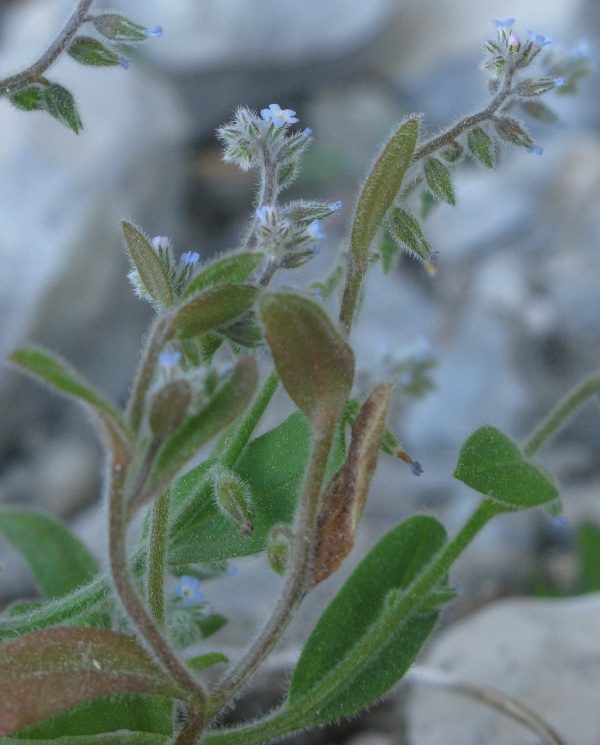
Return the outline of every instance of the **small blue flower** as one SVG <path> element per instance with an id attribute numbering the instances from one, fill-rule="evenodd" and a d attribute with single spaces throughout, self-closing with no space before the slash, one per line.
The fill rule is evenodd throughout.
<path id="1" fill-rule="evenodd" d="M 531 38 L 532 45 L 537 48 L 541 48 L 551 43 L 550 39 L 547 38 L 542 35 L 537 34 L 529 28 L 528 33 L 530 34 Z"/>
<path id="2" fill-rule="evenodd" d="M 298 123 L 299 119 L 295 117 L 295 111 L 288 109 L 282 110 L 278 104 L 271 104 L 268 109 L 261 110 L 261 115 L 264 120 L 268 121 L 272 121 L 273 125 L 278 128 L 282 127 L 286 124 Z"/>
<path id="3" fill-rule="evenodd" d="M 256 210 L 255 214 L 259 221 L 263 225 L 267 225 L 275 216 L 277 212 L 276 208 L 272 206 L 263 206 Z"/>
<path id="4" fill-rule="evenodd" d="M 528 152 L 532 154 L 542 155 L 543 153 L 543 148 L 537 145 L 533 145 L 528 148 L 527 149 Z"/>
<path id="5" fill-rule="evenodd" d="M 420 463 L 416 461 L 413 461 L 409 463 L 409 467 L 414 476 L 419 476 L 424 472 Z"/>
<path id="6" fill-rule="evenodd" d="M 332 212 L 336 212 L 341 210 L 343 208 L 343 204 L 342 201 L 336 201 L 331 207 Z"/>
<path id="7" fill-rule="evenodd" d="M 229 576 L 233 576 L 237 573 L 237 569 L 235 566 L 231 565 L 226 569 L 226 575 Z"/>
<path id="8" fill-rule="evenodd" d="M 181 264 L 189 264 L 194 265 L 198 263 L 200 258 L 198 253 L 189 251 L 181 255 L 180 260 Z"/>
<path id="9" fill-rule="evenodd" d="M 566 79 L 562 77 L 557 77 L 554 81 L 556 87 L 563 87 L 567 84 Z"/>
<path id="10" fill-rule="evenodd" d="M 311 238 L 315 240 L 320 240 L 325 239 L 326 236 L 322 227 L 322 223 L 316 219 L 311 222 L 307 228 L 307 230 Z"/>
<path id="11" fill-rule="evenodd" d="M 118 60 L 121 67 L 126 70 L 129 68 L 130 64 L 130 59 L 126 57 L 123 55 L 118 55 Z"/>
<path id="12" fill-rule="evenodd" d="M 160 248 L 167 249 L 170 243 L 168 238 L 164 236 L 157 236 L 151 239 L 151 243 L 152 247 L 156 250 Z"/>
<path id="13" fill-rule="evenodd" d="M 310 137 L 313 133 L 313 130 L 310 128 L 306 128 L 302 133 L 303 138 L 306 139 Z"/>
<path id="14" fill-rule="evenodd" d="M 492 22 L 497 29 L 506 28 L 511 28 L 515 22 L 515 18 L 511 18 L 504 20 L 492 20 Z"/>
<path id="15" fill-rule="evenodd" d="M 161 26 L 154 26 L 153 28 L 149 29 L 146 30 L 146 36 L 149 38 L 161 38 L 163 35 L 163 30 Z"/>
<path id="16" fill-rule="evenodd" d="M 177 366 L 181 359 L 181 353 L 177 351 L 171 352 L 163 352 L 158 355 L 158 361 L 161 368 L 165 370 L 171 369 Z"/>
<path id="17" fill-rule="evenodd" d="M 203 600 L 204 596 L 200 589 L 201 582 L 196 577 L 188 576 L 182 576 L 176 588 L 176 595 L 181 598 L 186 606 L 190 607 L 198 603 Z"/>

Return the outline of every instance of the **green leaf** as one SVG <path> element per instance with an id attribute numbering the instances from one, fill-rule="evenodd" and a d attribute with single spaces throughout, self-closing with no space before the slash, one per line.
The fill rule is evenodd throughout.
<path id="1" fill-rule="evenodd" d="M 497 163 L 499 155 L 498 149 L 492 138 L 480 127 L 476 127 L 469 132 L 468 139 L 468 145 L 471 152 L 482 164 L 489 168 L 494 168 Z"/>
<path id="2" fill-rule="evenodd" d="M 576 532 L 577 551 L 580 564 L 580 571 L 581 583 L 583 592 L 596 592 L 600 590 L 600 528 L 592 522 L 584 522 L 577 527 Z"/>
<path id="3" fill-rule="evenodd" d="M 479 429 L 466 440 L 461 449 L 457 467 L 453 476 L 470 487 L 509 509 L 524 509 L 548 503 L 558 498 L 558 491 L 549 479 L 540 469 L 525 461 L 519 449 L 509 438 L 493 427 L 485 426 Z"/>
<path id="4" fill-rule="evenodd" d="M 244 536 L 220 513 L 208 491 L 201 491 L 195 506 L 195 522 L 188 525 L 178 534 L 172 535 L 168 560 L 170 565 L 179 564 L 198 563 L 229 559 L 265 551 L 269 534 L 277 523 L 292 523 L 309 456 L 312 436 L 310 424 L 302 414 L 296 412 L 281 424 L 250 443 L 233 469 L 248 485 L 251 491 L 254 528 L 252 535 Z M 173 501 L 185 501 L 185 494 L 195 487 L 187 474 L 177 485 Z"/>
<path id="5" fill-rule="evenodd" d="M 424 168 L 426 183 L 433 195 L 437 198 L 453 206 L 456 204 L 456 200 L 452 182 L 450 170 L 445 166 L 437 158 L 428 158 L 425 163 Z"/>
<path id="6" fill-rule="evenodd" d="M 424 188 L 421 192 L 420 216 L 422 220 L 427 219 L 436 205 L 439 204 L 439 201 L 435 199 L 431 193 L 428 189 Z"/>
<path id="7" fill-rule="evenodd" d="M 309 719 L 314 725 L 353 714 L 379 698 L 403 676 L 433 629 L 438 616 L 436 612 L 426 611 L 404 618 L 398 618 L 394 631 L 363 660 L 357 660 L 352 672 L 336 685 L 327 686 L 327 692 L 322 694 L 319 690 L 329 676 L 335 676 L 335 668 L 352 658 L 357 643 L 375 631 L 389 607 L 389 598 L 402 593 L 429 563 L 446 541 L 446 531 L 434 518 L 416 515 L 390 531 L 369 553 L 352 574 L 318 621 L 305 646 L 292 677 L 287 707 L 310 710 Z"/>
<path id="8" fill-rule="evenodd" d="M 399 247 L 395 240 L 393 239 L 388 230 L 383 233 L 379 251 L 381 257 L 383 273 L 387 275 L 391 270 L 393 266 L 394 260 L 399 251 Z"/>
<path id="9" fill-rule="evenodd" d="M 354 356 L 352 350 L 320 305 L 302 296 L 286 292 L 263 294 L 259 303 L 269 345 L 281 380 L 289 396 L 302 412 L 307 416 L 317 433 L 332 431 L 342 412 L 351 390 L 354 373 Z"/>
<path id="10" fill-rule="evenodd" d="M 115 732 L 113 733 L 104 733 L 96 735 L 66 736 L 53 739 L 50 744 L 47 739 L 19 739 L 11 737 L 4 738 L 1 745 L 166 745 L 170 738 L 160 734 L 143 732 Z"/>
<path id="11" fill-rule="evenodd" d="M 395 207 L 391 212 L 388 221 L 388 228 L 392 236 L 401 248 L 417 258 L 426 261 L 430 260 L 432 256 L 432 249 L 425 237 L 422 230 L 418 219 L 411 214 L 405 206 L 400 207 Z"/>
<path id="12" fill-rule="evenodd" d="M 132 43 L 145 41 L 147 38 L 146 30 L 144 27 L 134 23 L 122 15 L 114 13 L 104 13 L 93 16 L 92 21 L 95 28 L 102 36 L 114 42 Z"/>
<path id="13" fill-rule="evenodd" d="M 124 693 L 144 693 L 185 700 L 187 696 L 150 658 L 134 639 L 121 633 L 102 629 L 58 627 L 28 634 L 4 643 L 0 649 L 0 736 L 6 736 L 78 703 L 103 696 Z"/>
<path id="14" fill-rule="evenodd" d="M 75 102 L 72 95 L 68 90 L 56 83 L 53 83 L 42 90 L 39 101 L 41 108 L 45 110 L 60 122 L 71 129 L 77 134 L 82 128 L 82 123 L 77 110 Z"/>
<path id="15" fill-rule="evenodd" d="M 12 104 L 17 108 L 24 111 L 39 110 L 44 108 L 41 101 L 42 87 L 39 85 L 36 84 L 32 85 L 26 86 L 10 94 L 9 98 Z"/>
<path id="16" fill-rule="evenodd" d="M 172 328 L 179 338 L 186 339 L 199 335 L 223 325 L 227 324 L 252 307 L 259 292 L 258 288 L 251 285 L 237 284 L 223 284 L 215 287 L 211 287 L 193 296 L 184 302 L 177 311 L 172 322 Z"/>
<path id="17" fill-rule="evenodd" d="M 122 221 L 121 225 L 128 253 L 141 279 L 142 283 L 156 305 L 163 310 L 169 308 L 173 302 L 173 291 L 166 272 L 156 252 L 150 243 L 139 230 L 127 221 Z"/>
<path id="18" fill-rule="evenodd" d="M 457 142 L 453 140 L 448 147 L 441 151 L 441 155 L 447 162 L 451 163 L 455 163 L 460 160 L 463 155 L 463 147 Z"/>
<path id="19" fill-rule="evenodd" d="M 219 652 L 214 652 L 201 655 L 187 660 L 187 664 L 192 670 L 201 671 L 220 663 L 228 663 L 229 659 L 223 654 Z"/>
<path id="20" fill-rule="evenodd" d="M 186 298 L 209 287 L 226 284 L 236 284 L 245 282 L 253 271 L 265 260 L 264 254 L 247 252 L 227 256 L 218 260 L 206 268 L 192 279 L 186 288 L 182 297 Z"/>
<path id="21" fill-rule="evenodd" d="M 107 48 L 98 40 L 94 38 L 85 36 L 76 36 L 67 49 L 67 53 L 77 62 L 85 65 L 96 66 L 112 66 L 120 64 L 119 55 L 113 51 Z"/>
<path id="22" fill-rule="evenodd" d="M 513 89 L 513 94 L 521 97 L 532 97 L 540 95 L 552 90 L 557 86 L 554 78 L 543 78 L 538 80 L 530 79 L 525 79 L 518 83 Z"/>
<path id="23" fill-rule="evenodd" d="M 533 140 L 521 123 L 515 119 L 508 117 L 494 117 L 493 121 L 497 132 L 500 137 L 511 144 L 530 148 L 533 144 Z"/>
<path id="24" fill-rule="evenodd" d="M 78 587 L 91 581 L 99 572 L 96 562 L 83 544 L 67 528 L 57 521 L 40 513 L 16 507 L 5 507 L 0 509 L 0 532 L 24 557 L 44 597 L 57 597 L 66 595 Z"/>
<path id="25" fill-rule="evenodd" d="M 249 404 L 257 386 L 258 376 L 256 362 L 253 357 L 246 357 L 239 360 L 231 376 L 204 407 L 196 414 L 188 418 L 179 429 L 168 438 L 156 457 L 154 471 L 150 479 L 154 483 L 172 478 L 198 451 L 206 443 L 237 418 Z"/>
<path id="26" fill-rule="evenodd" d="M 372 242 L 388 211 L 401 188 L 404 177 L 411 163 L 418 139 L 420 117 L 412 117 L 404 122 L 387 143 L 369 175 L 360 195 L 356 209 L 352 230 L 351 243 L 354 256 L 363 261 L 367 260 Z"/>
<path id="27" fill-rule="evenodd" d="M 228 619 L 224 615 L 212 613 L 195 622 L 200 629 L 201 633 L 203 639 L 210 637 L 222 628 L 228 623 Z"/>
<path id="28" fill-rule="evenodd" d="M 123 730 L 170 735 L 172 731 L 173 701 L 155 695 L 125 694 L 114 696 L 107 696 L 88 701 L 55 714 L 16 733 L 17 743 L 26 740 L 53 740 L 56 745 L 56 739 L 62 737 L 91 736 Z"/>
<path id="29" fill-rule="evenodd" d="M 116 429 L 126 433 L 127 429 L 120 413 L 110 401 L 94 390 L 90 384 L 86 381 L 63 360 L 52 354 L 38 347 L 22 347 L 11 354 L 9 360 L 40 380 L 49 384 L 55 389 L 78 401 L 91 407 L 96 415 L 111 429 Z"/>

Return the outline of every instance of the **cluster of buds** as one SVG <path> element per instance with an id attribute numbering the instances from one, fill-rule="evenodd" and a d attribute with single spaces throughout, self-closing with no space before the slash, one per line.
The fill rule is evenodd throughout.
<path id="1" fill-rule="evenodd" d="M 200 256 L 197 252 L 189 251 L 182 254 L 178 261 L 175 257 L 171 241 L 166 236 L 157 236 L 148 241 L 156 254 L 170 284 L 175 297 L 180 297 L 200 263 Z M 137 296 L 147 300 L 152 300 L 148 290 L 143 282 L 138 270 L 134 265 L 128 274 L 129 279 Z"/>
<path id="2" fill-rule="evenodd" d="M 505 20 L 496 20 L 492 22 L 497 30 L 497 38 L 493 40 L 488 40 L 485 46 L 486 51 L 490 54 L 490 58 L 485 62 L 484 67 L 489 70 L 497 77 L 501 77 L 508 70 L 523 69 L 531 64 L 543 48 L 551 43 L 549 39 L 528 29 L 529 39 L 523 40 L 512 30 L 516 19 L 510 18 Z"/>

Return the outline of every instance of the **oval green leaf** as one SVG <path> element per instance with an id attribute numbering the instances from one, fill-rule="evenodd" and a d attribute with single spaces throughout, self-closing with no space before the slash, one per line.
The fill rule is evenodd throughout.
<path id="1" fill-rule="evenodd" d="M 289 293 L 272 293 L 261 296 L 260 308 L 268 342 L 272 352 L 277 371 L 289 396 L 310 421 L 316 432 L 321 434 L 332 431 L 343 410 L 351 390 L 354 374 L 354 353 L 320 305 L 302 296 Z"/>
<path id="2" fill-rule="evenodd" d="M 128 253 L 138 273 L 145 288 L 152 299 L 160 309 L 166 309 L 172 305 L 173 299 L 173 291 L 166 272 L 155 250 L 142 233 L 130 223 L 123 220 L 121 224 Z"/>
<path id="3" fill-rule="evenodd" d="M 186 695 L 150 658 L 134 639 L 122 633 L 102 629 L 57 627 L 25 635 L 4 643 L 0 648 L 0 736 L 5 736 L 81 702 L 104 696 L 122 693 L 146 693 L 172 698 L 186 699 Z"/>
<path id="4" fill-rule="evenodd" d="M 417 218 L 413 216 L 405 206 L 392 208 L 388 220 L 388 228 L 391 235 L 399 246 L 420 260 L 427 261 L 431 259 L 432 255 L 432 249 L 424 235 L 419 222 Z"/>
<path id="5" fill-rule="evenodd" d="M 76 36 L 67 49 L 67 52 L 75 61 L 85 65 L 94 66 L 112 66 L 120 64 L 119 55 L 106 47 L 98 40 L 94 38 L 85 36 Z"/>
<path id="6" fill-rule="evenodd" d="M 246 252 L 227 256 L 214 262 L 193 278 L 186 288 L 182 297 L 186 298 L 200 291 L 218 285 L 244 283 L 250 275 L 265 259 L 264 254 L 256 252 Z"/>
<path id="7" fill-rule="evenodd" d="M 177 311 L 172 322 L 173 332 L 181 339 L 192 338 L 230 322 L 252 307 L 259 292 L 258 288 L 251 285 L 237 284 L 227 284 L 209 288 L 191 297 Z"/>
<path id="8" fill-rule="evenodd" d="M 499 153 L 497 146 L 493 140 L 481 127 L 476 127 L 469 132 L 468 139 L 468 145 L 471 152 L 482 164 L 489 168 L 494 168 L 498 161 Z"/>
<path id="9" fill-rule="evenodd" d="M 0 509 L 0 532 L 21 554 L 27 563 L 42 594 L 46 597 L 60 597 L 93 580 L 99 571 L 95 560 L 78 538 L 59 522 L 43 514 L 16 507 L 5 507 Z"/>
<path id="10" fill-rule="evenodd" d="M 509 510 L 524 509 L 548 503 L 558 498 L 558 491 L 549 479 L 540 469 L 526 461 L 515 443 L 494 427 L 484 426 L 479 429 L 466 440 L 461 449 L 457 467 L 453 475 L 469 487 L 503 505 Z"/>
<path id="11" fill-rule="evenodd" d="M 450 170 L 436 158 L 428 158 L 425 163 L 424 168 L 426 183 L 432 194 L 438 199 L 444 201 L 453 206 L 457 203 L 452 182 L 452 178 Z"/>
<path id="12" fill-rule="evenodd" d="M 44 87 L 41 93 L 39 100 L 40 107 L 45 110 L 52 116 L 60 122 L 71 129 L 77 134 L 82 128 L 82 123 L 78 113 L 74 99 L 71 93 L 64 87 L 56 83 L 52 83 L 48 87 Z"/>
<path id="13" fill-rule="evenodd" d="M 308 714 L 307 721 L 317 724 L 353 714 L 379 698 L 401 679 L 433 629 L 438 616 L 436 611 L 424 611 L 398 620 L 395 630 L 367 659 L 357 660 L 350 673 L 336 686 L 329 685 L 337 667 L 350 659 L 358 642 L 375 630 L 388 605 L 387 599 L 404 591 L 429 563 L 446 542 L 446 534 L 442 525 L 431 517 L 415 516 L 395 528 L 382 538 L 358 566 L 318 621 L 305 646 L 293 675 L 286 709 L 303 711 Z"/>

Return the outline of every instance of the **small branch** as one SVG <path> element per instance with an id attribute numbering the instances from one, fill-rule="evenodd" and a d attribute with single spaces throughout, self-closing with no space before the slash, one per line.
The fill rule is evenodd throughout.
<path id="1" fill-rule="evenodd" d="M 0 95 L 8 95 L 12 92 L 36 81 L 54 62 L 61 54 L 75 35 L 82 24 L 89 20 L 87 13 L 94 0 L 80 0 L 74 12 L 63 29 L 49 48 L 34 64 L 22 72 L 0 81 Z"/>
<path id="2" fill-rule="evenodd" d="M 523 447 L 523 451 L 526 456 L 534 456 L 538 451 L 557 430 L 561 428 L 574 413 L 591 397 L 595 395 L 600 395 L 600 375 L 593 375 L 575 387 L 566 397 L 547 417 L 533 434 L 529 438 Z"/>

